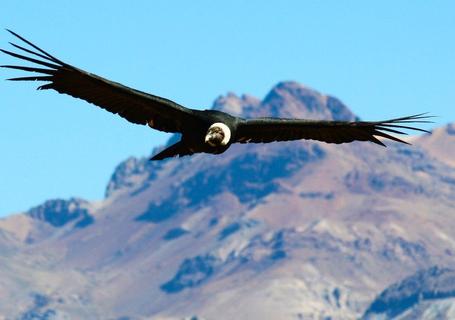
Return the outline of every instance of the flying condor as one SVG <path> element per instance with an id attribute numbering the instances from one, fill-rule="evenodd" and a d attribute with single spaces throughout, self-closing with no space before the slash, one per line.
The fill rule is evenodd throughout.
<path id="1" fill-rule="evenodd" d="M 247 119 L 236 117 L 224 112 L 213 110 L 198 110 L 187 108 L 170 100 L 127 87 L 77 68 L 54 57 L 14 32 L 7 30 L 30 47 L 28 48 L 10 42 L 20 53 L 0 49 L 3 53 L 39 66 L 2 65 L 6 68 L 15 69 L 38 74 L 9 79 L 15 81 L 47 81 L 37 89 L 53 89 L 60 93 L 64 93 L 96 105 L 110 112 L 118 115 L 135 124 L 147 125 L 156 130 L 181 133 L 181 140 L 153 156 L 151 160 L 160 160 L 169 157 L 191 155 L 195 153 L 204 153 L 219 154 L 225 152 L 232 143 L 261 143 L 305 139 L 310 139 L 339 144 L 355 141 L 368 141 L 385 146 L 377 137 L 381 137 L 403 143 L 407 142 L 389 134 L 403 134 L 402 129 L 426 131 L 412 126 L 412 123 L 426 123 L 428 116 L 421 114 L 383 121 L 371 122 L 358 121 L 354 122 L 299 119 L 263 118 Z"/>

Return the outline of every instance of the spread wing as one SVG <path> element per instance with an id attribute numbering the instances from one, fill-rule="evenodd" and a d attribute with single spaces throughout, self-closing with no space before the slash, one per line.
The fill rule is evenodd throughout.
<path id="1" fill-rule="evenodd" d="M 411 116 L 376 122 L 357 122 L 335 121 L 311 120 L 268 118 L 262 118 L 246 120 L 241 121 L 238 126 L 236 136 L 236 142 L 245 143 L 263 143 L 277 141 L 283 141 L 303 139 L 309 139 L 338 144 L 356 141 L 370 141 L 380 145 L 385 146 L 377 137 L 381 137 L 403 143 L 408 143 L 400 139 L 389 134 L 407 134 L 401 131 L 403 129 L 415 130 L 425 132 L 429 131 L 410 126 L 413 123 L 420 123 L 431 122 L 424 120 L 430 117 L 423 114 L 420 114 Z"/>
<path id="2" fill-rule="evenodd" d="M 3 52 L 16 58 L 31 62 L 42 67 L 33 66 L 33 67 L 9 65 L 4 65 L 0 67 L 20 70 L 39 74 L 30 76 L 8 79 L 15 81 L 43 81 L 48 83 L 41 86 L 37 89 L 53 89 L 61 93 L 67 94 L 94 104 L 112 113 L 117 114 L 129 121 L 136 124 L 146 124 L 158 130 L 169 132 L 181 132 L 185 122 L 195 117 L 192 110 L 184 107 L 170 100 L 142 92 L 84 71 L 59 60 L 12 31 L 8 30 L 12 34 L 30 46 L 34 51 L 12 43 L 14 47 L 30 55 L 28 56 L 0 49 Z"/>

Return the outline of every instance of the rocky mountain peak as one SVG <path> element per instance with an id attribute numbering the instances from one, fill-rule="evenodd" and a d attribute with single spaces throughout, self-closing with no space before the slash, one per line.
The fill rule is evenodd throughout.
<path id="1" fill-rule="evenodd" d="M 237 116 L 248 116 L 255 109 L 260 105 L 260 100 L 250 95 L 245 94 L 238 96 L 232 92 L 228 92 L 225 96 L 221 95 L 215 100 L 211 109 L 223 111 Z"/>
<path id="2" fill-rule="evenodd" d="M 309 87 L 293 81 L 287 81 L 279 83 L 271 89 L 262 102 L 262 116 L 266 116 L 290 118 L 305 118 L 316 119 L 339 120 L 356 120 L 356 115 L 338 99 L 329 95 L 325 95 Z"/>
<path id="3" fill-rule="evenodd" d="M 89 213 L 88 207 L 89 203 L 83 199 L 72 198 L 68 200 L 56 199 L 47 201 L 43 204 L 28 210 L 27 215 L 34 219 L 42 221 L 51 225 L 54 227 L 61 227 L 72 221 L 78 220 L 76 227 L 81 228 L 93 223 L 93 218 Z"/>
<path id="4" fill-rule="evenodd" d="M 309 87 L 294 81 L 285 81 L 279 83 L 272 88 L 262 101 L 250 95 L 244 95 L 238 96 L 234 93 L 230 92 L 223 96 L 219 96 L 215 101 L 213 105 L 213 109 L 224 111 L 239 116 L 247 118 L 256 117 L 269 117 L 302 118 L 338 120 L 354 120 L 358 118 L 339 100 L 331 96 L 325 95 Z"/>
<path id="5" fill-rule="evenodd" d="M 437 128 L 433 130 L 429 134 L 425 134 L 416 138 L 413 142 L 432 154 L 435 157 L 439 160 L 451 166 L 455 166 L 455 150 L 453 146 L 455 145 L 455 123 L 450 123 L 442 127 Z"/>

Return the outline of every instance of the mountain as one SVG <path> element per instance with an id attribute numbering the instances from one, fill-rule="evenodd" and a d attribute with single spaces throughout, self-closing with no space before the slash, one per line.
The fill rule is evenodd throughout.
<path id="1" fill-rule="evenodd" d="M 407 319 L 455 319 L 455 270 L 447 268 L 442 268 L 435 266 L 426 270 L 422 270 L 389 287 L 380 294 L 372 303 L 365 313 L 362 319 L 392 318 Z"/>
<path id="2" fill-rule="evenodd" d="M 445 163 L 451 166 L 455 166 L 455 150 L 453 147 L 453 141 L 455 138 L 455 123 L 452 123 L 440 128 L 435 129 L 430 135 L 425 135 L 418 138 L 416 142 L 421 147 L 427 152 L 440 161 Z"/>
<path id="3" fill-rule="evenodd" d="M 455 165 L 450 161 L 455 142 L 448 125 L 424 136 L 413 138 L 413 147 L 388 142 L 388 149 L 367 143 L 335 145 L 306 141 L 264 144 L 235 145 L 222 155 L 198 155 L 155 162 L 142 158 L 129 158 L 117 166 L 106 188 L 106 198 L 94 204 L 80 199 L 52 200 L 27 212 L 0 220 L 0 312 L 7 319 L 195 319 L 341 319 L 395 315 L 387 311 L 394 302 L 395 292 L 405 297 L 409 290 L 387 289 L 417 273 L 437 265 L 442 270 L 454 270 L 455 240 Z M 213 108 L 247 116 L 275 116 L 343 120 L 359 119 L 339 100 L 294 82 L 278 83 L 262 100 L 246 95 L 238 96 L 232 93 L 216 99 Z M 378 310 L 376 301 L 382 301 L 387 307 Z M 424 286 L 414 292 L 427 292 Z M 448 296 L 444 303 L 453 304 Z M 169 144 L 179 137 L 171 136 Z"/>

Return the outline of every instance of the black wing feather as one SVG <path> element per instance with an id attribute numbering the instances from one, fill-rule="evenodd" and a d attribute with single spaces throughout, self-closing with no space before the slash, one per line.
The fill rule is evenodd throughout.
<path id="1" fill-rule="evenodd" d="M 12 43 L 15 48 L 42 59 L 37 59 L 6 50 L 0 49 L 4 53 L 19 59 L 34 63 L 48 68 L 48 69 L 32 67 L 5 65 L 1 67 L 43 74 L 47 76 L 33 76 L 13 78 L 7 80 L 20 81 L 45 81 L 50 83 L 39 86 L 39 90 L 52 89 L 60 93 L 85 100 L 122 117 L 133 123 L 140 124 L 147 124 L 156 129 L 168 132 L 182 132 L 185 122 L 194 120 L 195 116 L 193 110 L 184 107 L 170 100 L 133 89 L 82 70 L 61 61 L 12 31 L 8 30 L 12 34 L 33 48 L 37 52 Z"/>
<path id="2" fill-rule="evenodd" d="M 408 144 L 407 142 L 385 133 L 406 134 L 396 129 L 408 129 L 429 132 L 426 130 L 410 126 L 403 126 L 402 123 L 427 122 L 431 122 L 421 119 L 426 119 L 431 117 L 422 114 L 375 122 L 357 121 L 359 122 L 335 121 L 292 119 L 264 118 L 242 120 L 238 126 L 236 136 L 236 142 L 245 143 L 264 143 L 276 141 L 284 141 L 304 139 L 323 141 L 323 142 L 340 144 L 355 141 L 369 141 L 384 146 L 384 145 L 376 136 L 381 137 L 398 142 Z"/>
<path id="3" fill-rule="evenodd" d="M 7 68 L 20 70 L 24 71 L 41 73 L 53 75 L 55 72 L 56 71 L 48 69 L 32 67 L 18 66 L 8 65 L 4 65 L 1 67 Z"/>

